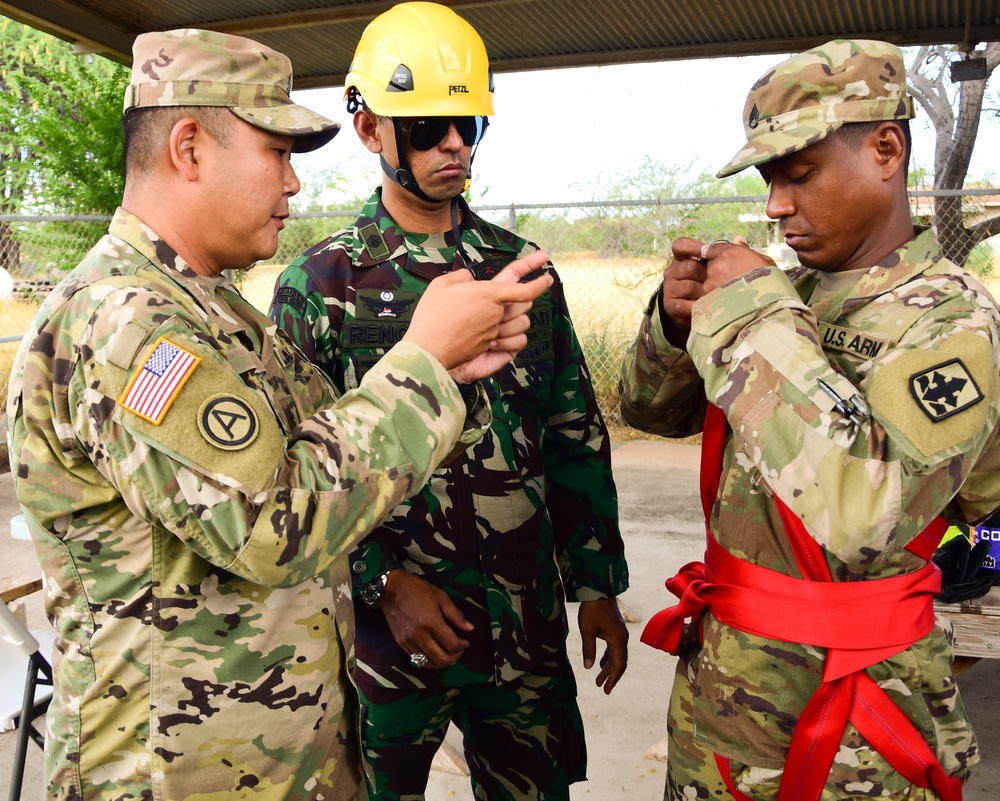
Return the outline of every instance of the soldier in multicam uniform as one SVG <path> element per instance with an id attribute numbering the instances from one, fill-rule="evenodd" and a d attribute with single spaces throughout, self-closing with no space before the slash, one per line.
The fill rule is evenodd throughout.
<path id="1" fill-rule="evenodd" d="M 484 384 L 495 418 L 490 435 L 445 469 L 437 470 L 425 490 L 398 507 L 352 557 L 357 622 L 358 682 L 362 691 L 364 752 L 372 767 L 379 798 L 422 799 L 433 756 L 452 719 L 462 730 L 476 798 L 568 798 L 568 784 L 585 779 L 585 744 L 573 673 L 567 654 L 565 597 L 579 602 L 584 666 L 593 666 L 597 637 L 608 643 L 596 683 L 609 693 L 626 668 L 627 633 L 614 598 L 628 587 L 607 434 L 568 313 L 559 279 L 531 311 L 530 343 L 514 363 Z M 386 177 L 354 223 L 305 252 L 280 277 L 270 315 L 343 390 L 358 386 L 410 324 L 413 305 L 436 276 L 467 271 L 484 280 L 536 246 L 476 216 L 462 198 L 475 147 L 493 111 L 492 77 L 482 40 L 470 25 L 443 5 L 404 2 L 374 20 L 362 35 L 345 85 L 355 128 L 368 150 L 379 154 Z"/>
<path id="2" fill-rule="evenodd" d="M 755 164 L 770 187 L 767 209 L 802 264 L 786 273 L 742 243 L 679 241 L 623 367 L 621 409 L 633 427 L 672 437 L 704 431 L 702 483 L 708 533 L 706 562 L 687 565 L 667 585 L 682 601 L 651 620 L 642 640 L 680 655 L 669 711 L 668 799 L 955 799 L 979 755 L 951 670 L 950 630 L 935 622 L 932 600 L 941 578 L 926 561 L 944 528 L 939 515 L 972 522 L 990 512 L 1000 500 L 998 429 L 1000 336 L 997 306 L 979 282 L 942 256 L 934 231 L 914 227 L 905 190 L 911 105 L 900 51 L 884 42 L 836 40 L 791 58 L 767 71 L 749 92 L 744 115 L 748 143 L 720 174 L 720 178 Z"/>
<path id="3" fill-rule="evenodd" d="M 353 620 L 347 552 L 397 504 L 418 489 L 452 448 L 475 441 L 490 424 L 484 397 L 461 392 L 449 373 L 477 380 L 524 342 L 531 300 L 552 282 L 517 283 L 545 261 L 542 256 L 520 263 L 495 284 L 447 279 L 428 291 L 406 337 L 343 399 L 295 347 L 220 274 L 274 255 L 289 199 L 300 188 L 288 156 L 329 142 L 339 126 L 290 101 L 291 71 L 287 57 L 249 40 L 205 31 L 183 30 L 138 36 L 125 108 L 126 190 L 109 232 L 44 302 L 18 354 L 9 398 L 10 446 L 15 485 L 45 573 L 47 610 L 59 633 L 55 686 L 46 742 L 47 797 L 59 799 L 354 799 L 361 780 L 356 696 L 347 674 L 353 659 Z M 484 352 L 493 339 L 502 349 Z"/>

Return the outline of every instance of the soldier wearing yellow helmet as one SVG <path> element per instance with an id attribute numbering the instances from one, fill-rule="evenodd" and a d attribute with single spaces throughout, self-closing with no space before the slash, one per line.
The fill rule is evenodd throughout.
<path id="1" fill-rule="evenodd" d="M 610 461 L 610 442 L 566 306 L 562 285 L 550 268 L 555 284 L 532 307 L 528 347 L 483 385 L 495 418 L 488 437 L 439 472 L 415 499 L 394 509 L 381 527 L 352 555 L 358 662 L 355 674 L 363 702 L 363 745 L 376 799 L 422 798 L 432 758 L 452 719 L 463 731 L 473 786 L 479 798 L 569 798 L 568 784 L 586 778 L 586 751 L 573 671 L 565 648 L 566 600 L 579 601 L 584 667 L 594 666 L 598 637 L 608 644 L 595 681 L 609 693 L 626 668 L 628 635 L 614 599 L 628 584 Z M 435 276 L 463 269 L 484 280 L 537 246 L 475 215 L 462 197 L 475 151 L 493 111 L 493 80 L 485 48 L 476 30 L 450 9 L 428 2 L 401 3 L 372 21 L 361 38 L 346 83 L 346 97 L 360 141 L 383 163 L 384 179 L 354 224 L 312 247 L 282 274 L 270 314 L 340 388 L 354 387 L 406 328 L 415 303 Z"/>
<path id="2" fill-rule="evenodd" d="M 388 177 L 423 200 L 432 200 L 418 184 L 411 170 L 404 143 L 421 152 L 436 147 L 449 132 L 449 119 L 466 146 L 478 147 L 494 112 L 493 94 L 494 90 L 493 74 L 483 42 L 471 25 L 448 8 L 433 3 L 414 2 L 400 4 L 374 20 L 363 33 L 345 82 L 348 112 L 365 108 L 382 118 L 390 118 L 399 162 L 395 168 L 387 162 L 384 151 L 380 155 L 382 167 Z"/>

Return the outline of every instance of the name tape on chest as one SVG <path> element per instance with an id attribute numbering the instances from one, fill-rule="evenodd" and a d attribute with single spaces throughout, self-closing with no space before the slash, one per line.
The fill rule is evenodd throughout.
<path id="1" fill-rule="evenodd" d="M 939 422 L 971 407 L 985 399 L 983 394 L 961 359 L 955 358 L 911 375 L 909 383 L 911 392 L 919 407 L 932 422 Z"/>
<path id="2" fill-rule="evenodd" d="M 121 407 L 156 425 L 160 425 L 171 405 L 180 393 L 184 385 L 201 362 L 201 358 L 163 337 L 159 337 L 143 364 L 132 376 L 118 400 Z"/>
<path id="3" fill-rule="evenodd" d="M 819 326 L 823 348 L 833 350 L 855 354 L 866 359 L 872 359 L 877 357 L 889 342 L 888 338 L 820 322 Z"/>
<path id="4" fill-rule="evenodd" d="M 367 288 L 356 291 L 354 316 L 348 315 L 342 330 L 342 344 L 346 349 L 369 348 L 388 349 L 401 340 L 407 329 L 419 299 L 418 292 L 395 289 L 375 289 Z"/>

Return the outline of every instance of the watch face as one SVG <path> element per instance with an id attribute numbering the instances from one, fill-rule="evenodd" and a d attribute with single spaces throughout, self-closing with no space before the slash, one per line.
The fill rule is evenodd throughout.
<path id="1" fill-rule="evenodd" d="M 384 574 L 379 576 L 360 590 L 359 595 L 362 601 L 369 605 L 375 605 L 382 597 L 386 582 L 386 577 Z"/>

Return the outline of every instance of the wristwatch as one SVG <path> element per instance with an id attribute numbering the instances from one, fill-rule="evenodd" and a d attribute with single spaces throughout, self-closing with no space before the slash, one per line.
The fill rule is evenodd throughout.
<path id="1" fill-rule="evenodd" d="M 362 588 L 360 590 L 358 594 L 361 600 L 370 606 L 376 606 L 383 596 L 387 584 L 388 570 L 378 576 Z"/>

